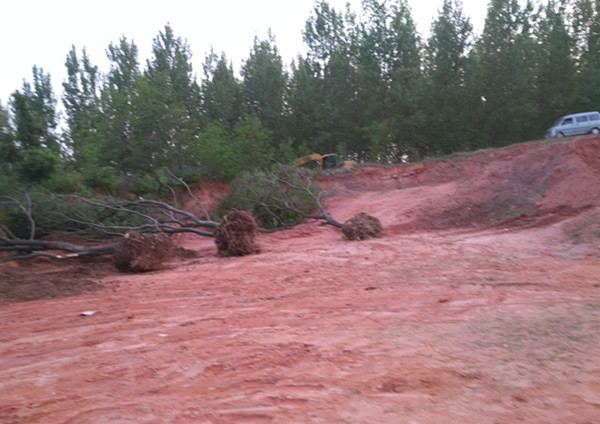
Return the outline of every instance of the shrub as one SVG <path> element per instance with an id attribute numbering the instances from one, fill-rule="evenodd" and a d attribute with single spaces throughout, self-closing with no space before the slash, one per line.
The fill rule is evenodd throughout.
<path id="1" fill-rule="evenodd" d="M 0 209 L 0 225 L 9 230 L 15 237 L 23 239 L 30 239 L 31 224 L 26 214 L 15 204 L 3 203 Z"/>
<path id="2" fill-rule="evenodd" d="M 90 188 L 107 192 L 113 192 L 116 184 L 116 170 L 111 166 L 104 166 L 92 165 L 84 171 L 84 183 Z"/>
<path id="3" fill-rule="evenodd" d="M 17 177 L 14 173 L 8 172 L 4 169 L 0 169 L 0 195 L 7 195 L 13 193 L 19 189 L 19 183 Z"/>
<path id="4" fill-rule="evenodd" d="M 19 167 L 19 173 L 22 179 L 27 182 L 40 182 L 50 177 L 55 170 L 59 163 L 58 158 L 54 152 L 48 149 L 39 148 L 37 149 L 32 149 L 25 152 L 23 159 Z"/>
<path id="5" fill-rule="evenodd" d="M 84 182 L 80 173 L 76 171 L 65 169 L 61 169 L 56 172 L 54 172 L 50 178 L 41 185 L 52 192 L 63 194 L 80 193 L 85 189 Z"/>
<path id="6" fill-rule="evenodd" d="M 318 208 L 313 197 L 304 190 L 290 188 L 281 182 L 286 181 L 296 187 L 306 187 L 306 171 L 283 165 L 277 165 L 267 170 L 258 170 L 242 173 L 232 181 L 227 195 L 222 200 L 219 206 L 219 210 L 222 215 L 231 210 L 244 210 L 254 217 L 262 228 L 272 229 L 284 226 L 296 225 L 302 221 L 302 216 L 288 207 L 291 206 L 305 213 L 310 213 Z M 316 191 L 312 194 L 317 195 Z"/>

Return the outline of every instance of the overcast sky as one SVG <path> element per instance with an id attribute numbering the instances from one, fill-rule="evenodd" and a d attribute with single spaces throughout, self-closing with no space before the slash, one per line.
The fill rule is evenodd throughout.
<path id="1" fill-rule="evenodd" d="M 57 92 L 66 78 L 65 57 L 74 44 L 79 55 L 84 46 L 92 62 L 103 72 L 109 70 L 105 52 L 110 43 L 117 44 L 122 35 L 134 41 L 140 52 L 139 60 L 143 67 L 150 53 L 153 40 L 168 22 L 177 36 L 186 39 L 191 49 L 194 71 L 200 80 L 202 73 L 202 63 L 212 46 L 217 53 L 225 52 L 238 73 L 241 61 L 248 58 L 255 35 L 261 40 L 266 39 L 269 27 L 276 38 L 276 45 L 286 65 L 303 50 L 302 30 L 314 7 L 315 0 L 172 0 L 168 2 L 153 0 L 108 0 L 91 2 L 87 0 L 7 0 L 2 2 L 0 18 L 0 36 L 2 65 L 0 69 L 0 101 L 5 108 L 11 93 L 22 87 L 23 80 L 32 81 L 32 68 L 35 64 L 51 75 L 52 85 Z M 437 14 L 444 0 L 408 0 L 420 34 L 427 34 L 433 19 Z M 481 32 L 487 9 L 488 0 L 463 0 L 464 13 L 470 17 L 477 33 Z M 327 0 L 338 11 L 344 10 L 347 2 L 355 13 L 360 11 L 360 0 Z"/>

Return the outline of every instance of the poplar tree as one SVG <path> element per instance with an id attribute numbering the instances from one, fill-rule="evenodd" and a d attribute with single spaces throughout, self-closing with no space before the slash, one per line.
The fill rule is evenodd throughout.
<path id="1" fill-rule="evenodd" d="M 203 67 L 204 77 L 201 86 L 201 103 L 203 120 L 205 125 L 212 123 L 217 123 L 223 127 L 227 132 L 231 132 L 236 123 L 242 118 L 243 113 L 243 95 L 241 85 L 235 76 L 232 66 L 228 63 L 226 55 L 223 52 L 220 57 L 212 50 L 206 57 Z"/>
<path id="2" fill-rule="evenodd" d="M 14 132 L 10 124 L 10 118 L 9 111 L 0 102 L 0 175 L 2 175 L 1 179 L 7 178 L 14 175 L 14 167 L 19 159 L 19 151 L 15 142 L 15 137 Z"/>
<path id="3" fill-rule="evenodd" d="M 61 149 L 56 129 L 58 124 L 56 112 L 56 100 L 52 89 L 50 75 L 44 72 L 42 68 L 34 66 L 32 70 L 33 85 L 25 80 L 21 91 L 17 90 L 11 95 L 11 109 L 16 129 L 15 138 L 20 151 L 19 173 L 24 182 L 41 182 L 49 178 L 57 168 L 59 164 Z"/>
<path id="4" fill-rule="evenodd" d="M 323 107 L 322 102 L 322 80 L 316 76 L 317 72 L 315 63 L 299 56 L 291 65 L 291 75 L 289 83 L 289 104 L 290 112 L 287 118 L 289 132 L 294 141 L 294 146 L 300 155 L 321 151 L 321 136 L 320 136 L 322 116 L 320 116 Z"/>
<path id="5" fill-rule="evenodd" d="M 59 148 L 58 139 L 56 133 L 57 124 L 56 109 L 57 102 L 52 89 L 50 75 L 44 73 L 43 69 L 33 65 L 32 73 L 33 79 L 33 84 L 23 80 L 22 91 L 16 90 L 12 95 L 12 110 L 16 128 L 16 136 L 19 143 L 24 148 L 48 148 L 58 152 Z"/>
<path id="6" fill-rule="evenodd" d="M 282 59 L 275 44 L 274 36 L 270 32 L 268 40 L 259 41 L 256 37 L 248 59 L 243 63 L 241 73 L 244 98 L 247 109 L 251 115 L 257 117 L 265 128 L 272 132 L 275 139 L 272 144 L 276 145 L 286 137 L 283 121 L 287 76 L 283 69 Z"/>
<path id="7" fill-rule="evenodd" d="M 467 57 L 473 35 L 471 22 L 463 14 L 462 4 L 461 0 L 445 0 L 437 18 L 433 23 L 431 29 L 431 34 L 426 47 L 425 63 L 426 83 L 426 102 L 424 102 L 424 110 L 426 114 L 426 126 L 424 130 L 427 135 L 427 144 L 434 150 L 443 153 L 448 153 L 466 149 L 472 146 L 472 139 L 477 136 L 473 129 L 473 123 L 470 111 L 474 108 L 466 84 Z"/>
<path id="8" fill-rule="evenodd" d="M 107 56 L 110 62 L 110 69 L 101 93 L 102 123 L 102 132 L 104 139 L 103 147 L 99 159 L 106 165 L 110 165 L 122 173 L 135 172 L 138 168 L 138 163 L 134 153 L 136 148 L 134 135 L 140 110 L 138 103 L 138 83 L 141 77 L 138 59 L 138 49 L 133 41 L 128 41 L 126 37 L 122 37 L 117 44 L 111 43 L 107 50 Z"/>
<path id="9" fill-rule="evenodd" d="M 65 136 L 69 141 L 73 162 L 77 168 L 89 177 L 87 182 L 93 186 L 102 183 L 96 179 L 99 169 L 105 167 L 100 161 L 100 154 L 103 147 L 103 136 L 100 130 L 99 88 L 100 78 L 97 66 L 92 65 L 84 47 L 81 60 L 78 57 L 75 45 L 66 57 L 65 65 L 67 69 L 67 80 L 62 84 L 63 88 L 62 99 L 66 114 L 68 127 Z"/>
<path id="10" fill-rule="evenodd" d="M 500 146 L 526 139 L 531 135 L 532 123 L 537 121 L 537 96 L 535 76 L 536 68 L 535 64 L 536 58 L 534 48 L 535 42 L 530 24 L 533 18 L 531 5 L 529 1 L 522 12 L 518 0 L 491 0 L 482 36 L 471 55 L 476 67 L 473 77 L 477 79 L 477 88 L 481 99 L 479 116 L 481 120 L 478 125 L 486 142 L 494 146 Z"/>
<path id="11" fill-rule="evenodd" d="M 339 147 L 343 149 L 346 144 L 353 144 L 351 138 L 358 133 L 353 106 L 355 102 L 356 91 L 355 72 L 353 62 L 352 41 L 349 30 L 354 18 L 348 9 L 345 15 L 332 8 L 326 1 L 320 1 L 315 4 L 313 12 L 306 23 L 303 35 L 308 51 L 305 58 L 298 58 L 298 63 L 293 65 L 290 92 L 291 122 L 298 148 L 304 153 L 310 150 L 321 152 L 329 152 Z"/>
<path id="12" fill-rule="evenodd" d="M 172 171 L 181 173 L 188 165 L 189 141 L 198 134 L 201 128 L 200 111 L 200 89 L 196 81 L 191 62 L 191 52 L 187 43 L 175 35 L 171 27 L 167 25 L 154 40 L 151 59 L 148 60 L 144 76 L 139 85 L 139 108 L 138 125 L 136 129 L 136 148 L 139 158 L 144 160 L 146 170 L 157 170 L 163 166 L 171 167 Z"/>
<path id="13" fill-rule="evenodd" d="M 596 0 L 579 0 L 575 2 L 574 10 L 573 29 L 575 35 L 576 49 L 578 60 L 578 71 L 576 77 L 576 84 L 577 102 L 581 110 L 600 110 L 600 3 Z"/>
<path id="14" fill-rule="evenodd" d="M 370 85 L 361 84 L 361 96 L 366 94 L 374 103 L 370 110 L 375 120 L 364 129 L 370 141 L 370 155 L 373 159 L 381 154 L 389 160 L 396 160 L 409 151 L 413 153 L 424 150 L 421 130 L 424 124 L 424 116 L 422 112 L 423 90 L 423 76 L 421 70 L 421 41 L 406 0 L 398 0 L 387 7 L 385 1 L 367 0 L 362 5 L 368 19 L 363 27 L 361 41 L 360 76 L 362 81 L 369 81 Z M 375 96 L 368 96 L 368 87 L 375 83 Z"/>
<path id="15" fill-rule="evenodd" d="M 575 44 L 574 40 L 569 33 L 568 25 L 565 19 L 565 5 L 559 1 L 549 0 L 543 9 L 543 16 L 539 24 L 540 55 L 537 76 L 539 87 L 539 94 L 538 99 L 540 111 L 540 132 L 560 116 L 572 112 L 572 108 L 576 107 L 575 96 L 576 80 L 575 82 L 576 67 L 574 54 Z"/>

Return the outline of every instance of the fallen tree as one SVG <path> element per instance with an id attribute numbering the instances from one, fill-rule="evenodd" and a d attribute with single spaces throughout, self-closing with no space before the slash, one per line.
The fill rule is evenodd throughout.
<path id="1" fill-rule="evenodd" d="M 179 207 L 179 200 L 172 188 L 173 205 L 162 201 L 139 198 L 135 200 L 107 200 L 90 199 L 77 195 L 60 195 L 45 193 L 42 200 L 35 202 L 30 194 L 25 194 L 21 200 L 14 196 L 0 196 L 0 203 L 4 210 L 12 209 L 12 216 L 18 216 L 19 230 L 12 228 L 7 224 L 0 222 L 0 252 L 13 253 L 0 259 L 2 262 L 20 259 L 28 259 L 42 256 L 58 260 L 77 257 L 111 255 L 121 244 L 123 235 L 129 232 L 170 234 L 181 233 L 192 233 L 197 235 L 213 237 L 220 223 L 212 218 L 202 203 L 193 193 L 189 185 L 182 180 L 173 176 L 185 189 L 189 197 L 193 199 L 202 213 L 201 217 Z M 78 244 L 70 242 L 43 239 L 43 235 L 55 232 L 70 235 L 83 235 L 96 237 L 92 243 Z M 42 210 L 36 212 L 36 205 Z"/>
<path id="2" fill-rule="evenodd" d="M 305 220 L 321 220 L 326 224 L 341 228 L 342 224 L 334 219 L 326 210 L 322 203 L 322 199 L 326 193 L 312 181 L 316 171 L 282 165 L 278 165 L 266 170 L 257 170 L 241 174 L 231 182 L 228 193 L 221 202 L 223 208 L 227 210 L 235 209 L 247 211 L 256 218 L 262 229 L 276 230 L 291 227 Z"/>
<path id="3" fill-rule="evenodd" d="M 9 252 L 0 261 L 35 258 L 41 256 L 59 260 L 78 257 L 110 255 L 121 245 L 125 234 L 133 232 L 141 234 L 161 234 L 192 233 L 200 236 L 215 237 L 223 222 L 214 219 L 193 192 L 189 185 L 179 178 L 170 174 L 185 190 L 201 212 L 199 216 L 180 207 L 180 202 L 175 189 L 169 187 L 173 197 L 172 204 L 162 201 L 139 198 L 132 200 L 91 199 L 76 195 L 59 195 L 47 193 L 47 199 L 36 204 L 28 193 L 20 199 L 14 196 L 0 196 L 0 204 L 10 208 L 20 216 L 21 230 L 16 231 L 0 221 L 0 252 Z M 337 221 L 327 212 L 322 203 L 324 192 L 314 184 L 310 175 L 302 174 L 298 170 L 282 166 L 276 171 L 263 171 L 262 178 L 266 178 L 270 185 L 256 196 L 251 198 L 242 196 L 245 208 L 230 204 L 227 210 L 246 210 L 252 218 L 260 215 L 272 218 L 279 229 L 289 227 L 281 218 L 282 211 L 298 216 L 296 223 L 309 219 L 322 221 L 326 224 L 343 229 L 344 224 Z M 95 236 L 93 243 L 80 244 L 46 239 L 39 236 L 53 232 Z M 248 181 L 243 182 L 240 190 L 244 193 L 248 192 L 256 181 L 256 174 Z M 257 250 L 251 246 L 243 254 Z M 36 205 L 44 210 L 38 213 Z"/>

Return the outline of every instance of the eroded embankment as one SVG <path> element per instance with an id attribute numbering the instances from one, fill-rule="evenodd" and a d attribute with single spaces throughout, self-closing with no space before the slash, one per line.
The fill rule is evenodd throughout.
<path id="1" fill-rule="evenodd" d="M 335 197 L 351 196 L 367 191 L 381 192 L 400 191 L 394 204 L 398 211 L 409 210 L 403 218 L 387 223 L 399 230 L 416 230 L 505 225 L 518 226 L 544 225 L 600 207 L 600 136 L 587 136 L 565 141 L 543 141 L 520 144 L 502 149 L 399 167 L 361 167 L 350 173 L 324 177 L 319 181 Z"/>

